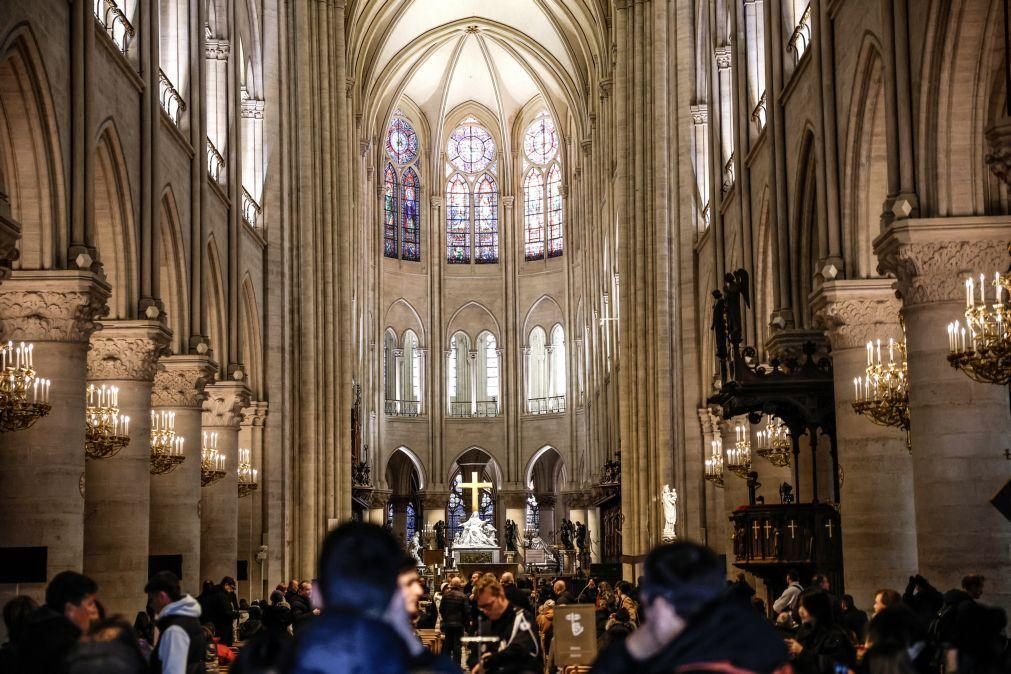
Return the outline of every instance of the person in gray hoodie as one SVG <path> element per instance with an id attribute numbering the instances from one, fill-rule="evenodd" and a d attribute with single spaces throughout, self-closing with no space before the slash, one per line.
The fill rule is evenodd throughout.
<path id="1" fill-rule="evenodd" d="M 199 619 L 201 612 L 200 604 L 190 595 L 181 593 L 179 580 L 172 572 L 165 571 L 154 574 L 145 588 L 149 601 L 149 606 L 155 611 L 155 619 L 159 632 L 158 641 L 151 655 L 151 674 L 197 674 L 205 671 L 204 660 L 207 644 Z"/>

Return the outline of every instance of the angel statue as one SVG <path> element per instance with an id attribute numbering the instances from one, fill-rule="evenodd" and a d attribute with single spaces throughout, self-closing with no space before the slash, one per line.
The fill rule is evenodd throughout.
<path id="1" fill-rule="evenodd" d="M 669 484 L 665 484 L 662 493 L 662 500 L 665 522 L 662 537 L 663 542 L 671 542 L 676 540 L 676 534 L 675 527 L 677 519 L 677 504 L 678 496 L 675 488 L 671 488 Z"/>
<path id="2" fill-rule="evenodd" d="M 750 308 L 750 279 L 747 271 L 742 268 L 732 273 L 726 273 L 724 280 L 724 295 L 726 302 L 726 328 L 730 342 L 734 344 L 740 344 L 743 336 L 743 327 L 741 299 L 747 308 Z"/>

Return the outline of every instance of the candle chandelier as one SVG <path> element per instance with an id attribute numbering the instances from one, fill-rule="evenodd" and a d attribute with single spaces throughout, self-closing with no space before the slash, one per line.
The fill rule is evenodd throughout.
<path id="1" fill-rule="evenodd" d="M 790 431 L 782 419 L 773 416 L 769 418 L 766 428 L 757 433 L 757 447 L 754 453 L 767 460 L 775 466 L 780 467 L 790 466 L 792 443 Z"/>
<path id="2" fill-rule="evenodd" d="M 218 434 L 215 432 L 204 432 L 201 453 L 201 485 L 205 487 L 218 481 L 225 477 L 225 457 L 218 452 L 217 447 Z"/>
<path id="3" fill-rule="evenodd" d="M 948 361 L 955 368 L 961 370 L 974 381 L 1003 385 L 1011 385 L 1011 336 L 1006 322 L 1011 318 L 1005 295 L 1011 294 L 1011 276 L 995 273 L 993 281 L 988 284 L 984 275 L 980 274 L 978 289 L 973 278 L 966 279 L 966 306 L 963 321 L 954 321 L 947 326 L 949 349 Z M 987 304 L 986 285 L 991 285 L 995 288 L 991 304 Z"/>
<path id="4" fill-rule="evenodd" d="M 867 343 L 867 364 L 863 378 L 858 377 L 854 378 L 854 394 L 853 409 L 877 425 L 896 427 L 905 431 L 907 447 L 911 449 L 909 434 L 910 425 L 909 412 L 908 370 L 905 342 L 900 343 L 890 338 L 887 347 L 887 362 L 883 356 L 881 340 Z"/>
<path id="5" fill-rule="evenodd" d="M 184 438 L 177 436 L 174 428 L 175 412 L 166 411 L 156 412 L 152 409 L 151 416 L 151 442 L 150 473 L 155 476 L 169 473 L 179 466 L 185 459 L 183 448 Z"/>
<path id="6" fill-rule="evenodd" d="M 242 498 L 250 494 L 258 488 L 257 477 L 258 471 L 251 466 L 251 453 L 249 449 L 243 449 L 239 448 L 239 455 L 238 478 L 238 497 Z"/>
<path id="7" fill-rule="evenodd" d="M 724 485 L 724 480 L 723 476 L 724 470 L 724 460 L 722 446 L 722 441 L 719 437 L 711 441 L 711 456 L 705 460 L 705 472 L 704 479 L 714 483 L 716 487 L 722 488 Z"/>
<path id="8" fill-rule="evenodd" d="M 129 417 L 120 415 L 118 404 L 119 387 L 102 385 L 98 387 L 92 384 L 86 389 L 86 437 L 85 450 L 87 458 L 100 459 L 112 457 L 129 444 Z"/>
<path id="9" fill-rule="evenodd" d="M 40 418 L 49 414 L 51 407 L 49 403 L 50 380 L 38 378 L 33 363 L 34 345 L 22 343 L 16 345 L 9 341 L 0 346 L 0 406 L 0 433 L 28 429 Z"/>
<path id="10" fill-rule="evenodd" d="M 746 479 L 751 469 L 751 443 L 748 434 L 748 429 L 742 424 L 737 424 L 735 428 L 735 433 L 736 437 L 734 446 L 727 450 L 725 463 L 725 467 L 742 479 Z"/>

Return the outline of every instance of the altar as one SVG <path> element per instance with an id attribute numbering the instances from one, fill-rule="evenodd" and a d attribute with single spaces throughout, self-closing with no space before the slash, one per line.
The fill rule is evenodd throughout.
<path id="1" fill-rule="evenodd" d="M 456 568 L 461 568 L 461 565 L 486 564 L 500 564 L 500 551 L 498 548 L 478 547 L 470 547 L 454 546 L 451 551 L 451 555 L 454 560 Z"/>

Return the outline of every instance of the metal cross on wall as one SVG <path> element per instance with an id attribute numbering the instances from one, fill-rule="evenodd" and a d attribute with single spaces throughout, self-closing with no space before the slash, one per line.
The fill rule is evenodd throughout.
<path id="1" fill-rule="evenodd" d="M 492 488 L 493 484 L 489 482 L 479 482 L 479 476 L 476 471 L 472 471 L 471 482 L 461 482 L 459 486 L 463 489 L 472 489 L 472 507 L 471 514 L 479 511 L 480 488 Z"/>

